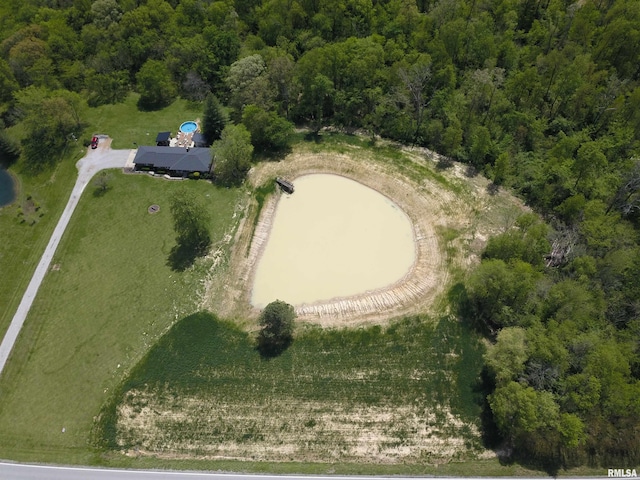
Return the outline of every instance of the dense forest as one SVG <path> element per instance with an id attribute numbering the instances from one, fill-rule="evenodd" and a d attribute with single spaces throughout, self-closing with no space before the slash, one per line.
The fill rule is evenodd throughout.
<path id="1" fill-rule="evenodd" d="M 326 125 L 429 148 L 468 165 L 469 174 L 484 173 L 496 188 L 510 188 L 546 220 L 525 214 L 488 243 L 481 265 L 466 279 L 460 314 L 491 340 L 486 356 L 487 407 L 504 451 L 516 459 L 556 466 L 584 464 L 634 468 L 640 461 L 640 161 L 640 3 L 636 0 L 91 0 L 5 0 L 0 9 L 0 158 L 7 164 L 21 157 L 26 164 L 54 157 L 83 128 L 82 109 L 121 101 L 133 91 L 140 95 L 139 108 L 154 109 L 168 104 L 178 95 L 193 101 L 225 104 L 235 122 L 245 121 L 255 147 L 283 144 L 278 135 L 292 122 L 317 132 Z"/>

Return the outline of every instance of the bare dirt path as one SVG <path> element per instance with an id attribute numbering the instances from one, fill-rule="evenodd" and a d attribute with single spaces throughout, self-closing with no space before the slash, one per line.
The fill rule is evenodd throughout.
<path id="1" fill-rule="evenodd" d="M 78 177 L 66 206 L 54 230 L 8 329 L 0 345 L 0 375 L 3 370 L 15 343 L 40 286 L 49 268 L 51 261 L 60 241 L 83 192 L 93 176 L 100 170 L 114 168 L 124 168 L 131 150 L 114 150 L 110 149 L 111 139 L 105 136 L 100 136 L 98 148 L 94 150 L 88 148 L 86 156 L 79 160 L 76 165 L 78 169 Z"/>

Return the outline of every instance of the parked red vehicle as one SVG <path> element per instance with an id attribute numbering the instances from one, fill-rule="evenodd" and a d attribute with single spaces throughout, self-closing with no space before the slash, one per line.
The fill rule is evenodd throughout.
<path id="1" fill-rule="evenodd" d="M 96 149 L 98 145 L 98 137 L 94 136 L 93 137 L 91 141 L 91 147 L 92 149 Z"/>

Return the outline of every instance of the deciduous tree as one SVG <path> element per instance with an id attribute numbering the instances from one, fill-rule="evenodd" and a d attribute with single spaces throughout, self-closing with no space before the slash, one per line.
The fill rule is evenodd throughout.
<path id="1" fill-rule="evenodd" d="M 154 109 L 161 108 L 168 105 L 173 102 L 177 94 L 177 89 L 170 72 L 168 68 L 164 62 L 157 60 L 148 60 L 136 75 L 137 87 L 140 96 L 138 104 L 141 108 L 148 109 Z"/>
<path id="2" fill-rule="evenodd" d="M 409 69 L 401 68 L 399 71 L 399 75 L 407 92 L 409 101 L 413 111 L 415 124 L 414 142 L 418 140 L 418 136 L 424 119 L 424 113 L 428 103 L 428 84 L 431 77 L 431 63 L 426 59 L 413 65 Z"/>
<path id="3" fill-rule="evenodd" d="M 242 118 L 243 123 L 247 128 L 251 135 L 251 140 L 255 149 L 267 151 L 281 151 L 287 149 L 294 129 L 293 124 L 280 116 L 275 111 L 268 112 L 257 106 L 253 105 L 249 105 L 245 107 Z"/>
<path id="4" fill-rule="evenodd" d="M 492 332 L 501 327 L 519 325 L 521 317 L 527 310 L 529 297 L 533 291 L 538 275 L 530 264 L 520 261 L 515 261 L 511 264 L 507 264 L 501 260 L 485 260 L 472 274 L 466 284 L 469 306 L 472 314 L 480 327 L 487 328 Z"/>
<path id="5" fill-rule="evenodd" d="M 264 60 L 260 54 L 256 54 L 242 58 L 235 62 L 230 66 L 226 81 L 228 87 L 231 93 L 230 104 L 236 111 L 240 115 L 244 106 L 250 104 L 256 104 L 264 107 L 268 106 L 274 96 L 271 86 L 265 73 L 266 67 Z"/>
<path id="6" fill-rule="evenodd" d="M 206 208 L 194 193 L 186 188 L 182 188 L 171 196 L 170 210 L 172 215 L 178 247 L 193 252 L 196 256 L 206 253 L 211 243 L 211 238 L 209 230 L 210 217 Z"/>
<path id="7" fill-rule="evenodd" d="M 525 363 L 528 358 L 526 343 L 526 332 L 523 328 L 517 327 L 506 327 L 498 333 L 496 343 L 488 348 L 485 358 L 487 364 L 493 372 L 496 378 L 497 385 L 503 385 L 510 381 L 517 381 L 519 376 L 525 371 Z"/>
<path id="8" fill-rule="evenodd" d="M 280 300 L 277 300 L 268 304 L 262 312 L 260 316 L 259 322 L 261 329 L 258 335 L 258 350 L 265 356 L 276 356 L 283 352 L 290 345 L 293 340 L 294 321 L 296 317 L 294 307 Z"/>
<path id="9" fill-rule="evenodd" d="M 59 91 L 51 92 L 33 86 L 18 93 L 17 98 L 19 107 L 25 115 L 23 122 L 27 135 L 23 141 L 23 150 L 30 167 L 34 168 L 45 163 L 50 163 L 61 156 L 65 145 L 80 133 L 81 127 L 80 111 L 82 102 L 79 95 L 66 91 Z"/>
<path id="10" fill-rule="evenodd" d="M 107 171 L 103 170 L 94 177 L 92 183 L 96 190 L 97 195 L 102 195 L 108 191 L 110 187 L 110 183 L 113 177 L 113 175 Z"/>
<path id="11" fill-rule="evenodd" d="M 251 142 L 251 137 L 244 125 L 236 125 L 228 124 L 222 132 L 221 138 L 212 145 L 213 159 L 213 172 L 217 183 L 226 186 L 236 186 L 242 183 L 249 168 L 253 149 Z"/>

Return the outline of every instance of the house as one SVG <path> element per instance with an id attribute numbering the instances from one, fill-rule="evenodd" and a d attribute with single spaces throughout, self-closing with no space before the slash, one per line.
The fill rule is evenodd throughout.
<path id="1" fill-rule="evenodd" d="M 170 146 L 171 132 L 159 132 L 156 138 L 156 142 L 157 146 Z"/>
<path id="2" fill-rule="evenodd" d="M 156 146 L 140 146 L 133 161 L 136 171 L 150 171 L 167 174 L 174 177 L 184 177 L 192 175 L 197 172 L 200 176 L 209 176 L 212 168 L 212 158 L 210 148 L 168 148 Z"/>

